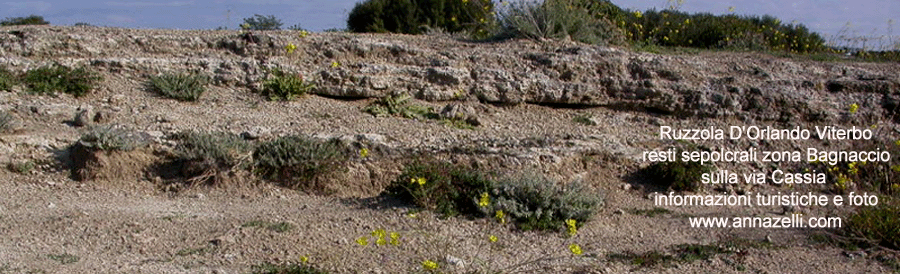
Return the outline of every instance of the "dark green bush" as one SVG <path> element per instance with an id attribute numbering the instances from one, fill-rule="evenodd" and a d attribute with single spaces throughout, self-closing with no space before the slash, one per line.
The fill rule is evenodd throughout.
<path id="1" fill-rule="evenodd" d="M 422 34 L 429 28 L 442 29 L 449 32 L 467 32 L 477 37 L 486 37 L 491 34 L 491 29 L 494 22 L 493 3 L 488 0 L 368 0 L 357 4 L 350 13 L 347 23 L 348 29 L 353 32 L 387 32 L 413 34 Z"/>
<path id="2" fill-rule="evenodd" d="M 849 217 L 847 221 L 846 230 L 852 235 L 864 238 L 872 243 L 896 250 L 900 250 L 900 217 L 900 202 L 882 197 L 877 205 L 873 207 L 859 207 L 856 212 Z"/>
<path id="3" fill-rule="evenodd" d="M 256 13 L 253 17 L 244 18 L 244 22 L 241 26 L 242 29 L 255 30 L 279 30 L 283 23 L 273 15 L 264 16 Z"/>
<path id="4" fill-rule="evenodd" d="M 12 87 L 18 83 L 16 75 L 5 67 L 0 67 L 0 91 L 8 91 L 12 90 Z"/>
<path id="5" fill-rule="evenodd" d="M 386 193 L 423 208 L 433 210 L 445 216 L 454 216 L 458 215 L 479 216 L 483 215 L 477 203 L 478 197 L 483 193 L 488 193 L 493 187 L 493 182 L 489 180 L 485 174 L 463 167 L 441 162 L 417 162 L 407 166 L 401 175 L 397 177 L 386 190 Z"/>
<path id="6" fill-rule="evenodd" d="M 208 77 L 196 73 L 188 74 L 165 73 L 157 76 L 151 76 L 146 84 L 147 89 L 166 97 L 182 101 L 196 101 L 205 92 L 208 81 Z"/>
<path id="7" fill-rule="evenodd" d="M 27 17 L 19 17 L 7 18 L 0 22 L 0 26 L 28 25 L 46 25 L 50 24 L 41 16 L 35 15 L 31 15 Z"/>
<path id="8" fill-rule="evenodd" d="M 269 100 L 274 101 L 280 100 L 289 101 L 297 97 L 305 94 L 315 88 L 315 85 L 310 83 L 305 83 L 303 79 L 297 74 L 288 74 L 278 69 L 274 69 L 269 77 L 263 84 L 263 88 L 262 92 Z"/>
<path id="9" fill-rule="evenodd" d="M 558 185 L 542 176 L 534 175 L 522 175 L 513 177 L 508 177 L 499 181 L 492 192 L 494 201 L 491 207 L 482 208 L 489 213 L 501 210 L 514 221 L 518 228 L 525 230 L 553 230 L 565 227 L 565 221 L 569 219 L 575 219 L 579 225 L 585 223 L 594 213 L 596 208 L 603 204 L 601 197 L 585 189 L 580 185 L 574 183 L 564 187 Z"/>
<path id="10" fill-rule="evenodd" d="M 650 10 L 643 12 L 626 12 L 624 18 L 617 19 L 616 24 L 625 30 L 626 37 L 636 43 L 669 46 L 703 48 L 725 48 L 745 50 L 766 50 L 800 52 L 816 52 L 826 50 L 824 41 L 819 34 L 809 31 L 804 25 L 784 24 L 776 18 L 768 15 L 764 16 L 713 15 L 708 13 L 701 13 L 691 14 L 674 10 Z M 616 11 L 608 11 L 615 16 L 622 16 Z"/>
<path id="11" fill-rule="evenodd" d="M 255 168 L 263 177 L 281 182 L 284 186 L 295 188 L 309 185 L 311 180 L 315 180 L 318 176 L 328 174 L 340 168 L 347 158 L 336 141 L 321 141 L 299 136 L 285 136 L 258 145 L 253 154 Z"/>
<path id="12" fill-rule="evenodd" d="M 22 80 L 32 92 L 39 94 L 53 94 L 60 92 L 71 94 L 77 98 L 86 94 L 96 86 L 103 79 L 98 74 L 89 70 L 84 67 L 80 67 L 73 69 L 63 65 L 55 64 L 30 70 L 26 72 Z"/>
<path id="13" fill-rule="evenodd" d="M 645 169 L 645 173 L 654 185 L 666 188 L 671 188 L 675 191 L 695 191 L 699 189 L 701 185 L 700 181 L 702 173 L 707 173 L 713 170 L 711 166 L 707 165 L 702 165 L 698 162 L 689 161 L 684 163 L 680 158 L 677 161 L 659 162 L 653 164 Z M 680 156 L 680 153 L 675 154 Z"/>
<path id="14" fill-rule="evenodd" d="M 179 142 L 174 151 L 175 156 L 181 167 L 183 175 L 201 181 L 213 178 L 221 172 L 226 172 L 247 166 L 252 162 L 251 158 L 253 150 L 252 145 L 237 135 L 225 133 L 209 133 L 187 132 L 176 136 Z"/>
<path id="15" fill-rule="evenodd" d="M 501 24 L 506 36 L 518 37 L 534 39 L 568 39 L 591 44 L 621 44 L 625 41 L 620 30 L 604 16 L 596 16 L 591 14 L 589 8 L 595 8 L 593 2 L 580 0 L 547 0 L 542 3 L 530 2 L 512 2 L 507 8 L 502 11 Z"/>

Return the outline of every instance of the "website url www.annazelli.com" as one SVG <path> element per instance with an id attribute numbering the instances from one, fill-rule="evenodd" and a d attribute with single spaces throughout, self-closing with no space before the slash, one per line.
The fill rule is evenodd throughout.
<path id="1" fill-rule="evenodd" d="M 840 217 L 812 217 L 808 218 L 802 217 L 802 214 L 793 214 L 789 217 L 690 217 L 689 221 L 692 228 L 793 228 L 839 228 L 843 225 Z"/>

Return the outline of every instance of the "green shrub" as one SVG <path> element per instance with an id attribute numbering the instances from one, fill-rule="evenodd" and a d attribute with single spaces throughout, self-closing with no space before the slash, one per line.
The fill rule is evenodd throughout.
<path id="1" fill-rule="evenodd" d="M 150 143 L 147 137 L 136 132 L 129 130 L 111 126 L 102 126 L 93 128 L 81 136 L 77 144 L 89 150 L 102 151 L 130 151 Z"/>
<path id="2" fill-rule="evenodd" d="M 349 15 L 347 23 L 348 29 L 353 32 L 387 32 L 413 34 L 421 34 L 430 28 L 442 29 L 449 32 L 467 32 L 476 37 L 486 37 L 490 34 L 494 22 L 492 1 L 486 0 L 469 0 L 465 1 L 455 0 L 369 0 L 357 3 Z"/>
<path id="3" fill-rule="evenodd" d="M 579 225 L 585 222 L 594 214 L 596 208 L 604 203 L 597 194 L 586 190 L 583 186 L 574 183 L 564 187 L 558 185 L 542 176 L 532 175 L 522 175 L 514 177 L 507 177 L 498 182 L 493 191 L 494 202 L 491 207 L 483 208 L 490 213 L 501 210 L 515 222 L 518 228 L 525 230 L 550 230 L 563 228 L 566 219 L 575 219 Z"/>
<path id="4" fill-rule="evenodd" d="M 237 168 L 249 166 L 253 150 L 251 144 L 234 134 L 222 133 L 209 133 L 188 132 L 177 135 L 179 142 L 174 151 L 175 157 L 180 163 L 183 175 L 200 180 L 204 180 L 215 177 L 218 173 L 231 171 Z"/>
<path id="5" fill-rule="evenodd" d="M 875 192 L 896 198 L 900 198 L 900 159 L 892 157 L 889 161 L 877 163 L 857 162 L 839 162 L 833 163 L 821 162 L 812 164 L 810 169 L 815 170 L 823 170 L 828 176 L 832 189 L 835 193 L 844 194 L 854 191 L 864 191 Z M 896 143 L 887 139 L 883 139 L 872 142 L 856 143 L 850 148 L 854 151 L 886 151 L 893 155 L 900 153 L 900 143 Z"/>
<path id="6" fill-rule="evenodd" d="M 859 207 L 856 212 L 849 217 L 847 221 L 846 230 L 852 235 L 864 238 L 872 243 L 896 250 L 900 250 L 900 217 L 900 202 L 882 197 L 877 205 L 873 207 Z"/>
<path id="7" fill-rule="evenodd" d="M 262 92 L 269 100 L 274 101 L 280 100 L 289 101 L 297 97 L 305 94 L 315 88 L 315 85 L 310 83 L 304 83 L 304 80 L 297 74 L 288 74 L 278 69 L 274 69 L 269 77 L 263 84 L 263 88 Z"/>
<path id="8" fill-rule="evenodd" d="M 13 125 L 15 122 L 15 118 L 11 114 L 6 111 L 0 111 L 0 133 L 7 133 L 12 131 L 13 129 Z"/>
<path id="9" fill-rule="evenodd" d="M 41 16 L 35 15 L 31 15 L 27 17 L 19 17 L 7 18 L 0 22 L 0 26 L 28 25 L 46 25 L 50 24 Z"/>
<path id="10" fill-rule="evenodd" d="M 36 166 L 34 162 L 30 161 L 23 161 L 19 162 L 12 162 L 8 163 L 7 168 L 7 169 L 11 171 L 19 174 L 26 175 L 32 171 Z"/>
<path id="11" fill-rule="evenodd" d="M 288 187 L 296 188 L 307 185 L 321 175 L 328 174 L 340 168 L 347 158 L 335 141 L 321 141 L 299 136 L 285 136 L 258 145 L 253 154 L 255 168 L 263 177 L 278 181 Z"/>
<path id="12" fill-rule="evenodd" d="M 264 16 L 256 13 L 253 17 L 244 18 L 244 22 L 241 26 L 242 29 L 255 30 L 279 30 L 283 23 L 273 15 Z"/>
<path id="13" fill-rule="evenodd" d="M 190 74 L 184 74 L 166 73 L 159 75 L 150 77 L 146 84 L 147 89 L 166 97 L 182 101 L 196 101 L 205 91 L 209 78 L 203 75 L 194 73 Z"/>
<path id="14" fill-rule="evenodd" d="M 53 94 L 60 92 L 71 94 L 76 97 L 82 96 L 94 88 L 102 79 L 97 73 L 90 71 L 84 67 L 79 67 L 74 69 L 58 64 L 54 64 L 26 71 L 23 81 L 29 88 L 33 92 L 39 94 Z"/>
<path id="15" fill-rule="evenodd" d="M 429 108 L 416 105 L 409 105 L 411 97 L 402 93 L 401 95 L 390 95 L 377 99 L 364 108 L 362 110 L 377 117 L 390 116 L 397 116 L 414 119 L 425 118 L 436 118 L 437 115 Z"/>
<path id="16" fill-rule="evenodd" d="M 684 163 L 680 158 L 676 161 L 656 162 L 645 169 L 645 173 L 653 184 L 665 188 L 670 188 L 676 191 L 695 191 L 699 189 L 701 185 L 700 180 L 702 174 L 712 172 L 713 168 L 708 165 L 702 165 L 698 162 L 689 161 Z M 680 153 L 675 154 L 680 156 Z"/>
<path id="17" fill-rule="evenodd" d="M 476 201 L 482 193 L 488 193 L 493 187 L 493 182 L 489 180 L 485 174 L 463 167 L 441 162 L 417 162 L 407 166 L 401 175 L 397 177 L 386 190 L 387 194 L 420 207 L 435 211 L 445 216 L 465 215 L 470 216 L 483 216 Z"/>
<path id="18" fill-rule="evenodd" d="M 290 263 L 280 265 L 276 265 L 268 263 L 265 263 L 260 265 L 254 266 L 252 272 L 254 274 L 327 274 L 328 272 L 320 270 L 308 265 L 305 265 Z"/>
<path id="19" fill-rule="evenodd" d="M 649 10 L 644 12 L 636 12 L 625 13 L 625 17 L 617 20 L 617 24 L 625 30 L 626 37 L 637 43 L 684 47 L 707 48 L 728 48 L 744 50 L 770 50 L 800 52 L 816 52 L 826 50 L 824 41 L 819 34 L 809 31 L 804 25 L 784 24 L 776 18 L 771 16 L 740 16 L 731 14 L 721 15 L 714 15 L 707 13 L 691 14 L 674 10 Z"/>
<path id="20" fill-rule="evenodd" d="M 502 13 L 501 25 L 507 36 L 535 39 L 564 39 L 568 38 L 577 41 L 590 44 L 620 44 L 625 40 L 619 29 L 605 17 L 592 15 L 588 9 L 590 7 L 589 2 L 569 0 L 548 0 L 541 3 L 524 1 L 520 2 L 512 2 Z"/>
<path id="21" fill-rule="evenodd" d="M 0 67 L 0 91 L 12 91 L 13 86 L 17 84 L 17 79 L 16 75 L 5 67 Z"/>

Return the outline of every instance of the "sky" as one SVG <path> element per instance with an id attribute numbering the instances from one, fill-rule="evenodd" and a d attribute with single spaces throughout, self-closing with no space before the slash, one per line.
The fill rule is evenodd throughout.
<path id="1" fill-rule="evenodd" d="M 300 0 L 296 1 L 264 0 L 255 1 L 249 0 L 228 1 L 214 0 L 187 0 L 165 1 L 141 0 L 111 1 L 102 0 L 80 1 L 12 1 L 0 2 L 0 18 L 28 16 L 32 14 L 39 15 L 54 25 L 72 25 L 79 22 L 100 26 L 135 28 L 198 29 L 214 29 L 220 27 L 236 30 L 243 20 L 256 14 L 273 15 L 284 23 L 283 29 L 296 24 L 311 31 L 320 31 L 331 28 L 345 28 L 347 15 L 354 5 L 361 0 Z M 734 7 L 733 13 L 745 15 L 773 15 L 788 23 L 792 22 L 801 23 L 823 35 L 826 40 L 833 39 L 841 35 L 883 37 L 880 41 L 900 41 L 900 0 L 787 0 L 684 0 L 680 10 L 690 12 L 706 12 L 716 14 L 730 13 L 728 7 Z M 612 0 L 613 3 L 623 8 L 642 10 L 653 8 L 662 9 L 668 6 L 667 0 Z"/>

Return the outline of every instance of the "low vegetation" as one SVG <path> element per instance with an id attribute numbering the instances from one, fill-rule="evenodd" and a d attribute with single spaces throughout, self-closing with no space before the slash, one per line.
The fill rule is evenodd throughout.
<path id="1" fill-rule="evenodd" d="M 251 273 L 256 274 L 327 274 L 328 272 L 321 270 L 317 269 L 312 266 L 302 264 L 292 263 L 278 264 L 265 263 L 258 265 L 254 266 Z"/>
<path id="2" fill-rule="evenodd" d="M 492 217 L 504 224 L 508 218 L 521 230 L 553 230 L 563 228 L 566 220 L 575 220 L 579 225 L 588 220 L 598 206 L 602 205 L 602 199 L 595 193 L 590 192 L 576 184 L 561 187 L 541 176 L 528 175 L 504 177 L 497 180 L 485 173 L 467 168 L 446 163 L 430 161 L 420 161 L 408 165 L 400 176 L 387 188 L 386 193 L 417 206 L 437 212 L 444 216 Z"/>
<path id="3" fill-rule="evenodd" d="M 644 169 L 643 173 L 650 181 L 654 186 L 668 189 L 669 188 L 675 191 L 696 191 L 701 187 L 700 178 L 703 173 L 708 173 L 713 171 L 713 167 L 709 165 L 694 161 L 681 161 L 680 158 L 675 161 L 657 162 Z M 680 155 L 680 152 L 675 154 Z"/>
<path id="4" fill-rule="evenodd" d="M 717 256 L 740 255 L 745 253 L 749 249 L 756 249 L 779 248 L 767 242 L 742 239 L 732 239 L 709 244 L 682 244 L 671 246 L 667 250 L 659 251 L 656 250 L 642 253 L 636 253 L 631 251 L 627 251 L 619 253 L 612 253 L 606 256 L 608 260 L 615 261 L 635 266 L 639 268 L 664 267 L 671 267 L 678 263 L 690 263 L 698 260 L 707 261 Z M 732 266 L 736 271 L 745 271 L 747 266 L 743 261 L 741 256 L 736 256 L 734 260 L 726 260 L 724 261 Z"/>
<path id="5" fill-rule="evenodd" d="M 31 15 L 26 17 L 17 17 L 7 18 L 1 21 L 0 22 L 0 26 L 5 26 L 26 25 L 47 25 L 50 23 L 46 21 L 42 16 L 35 15 Z"/>
<path id="6" fill-rule="evenodd" d="M 294 99 L 307 93 L 315 88 L 314 84 L 304 82 L 303 78 L 298 74 L 289 74 L 279 69 L 275 69 L 270 74 L 268 78 L 262 83 L 262 94 L 272 101 L 279 101 L 277 100 L 289 101 Z"/>
<path id="7" fill-rule="evenodd" d="M 866 206 L 857 208 L 856 212 L 850 215 L 847 221 L 846 231 L 851 235 L 864 239 L 868 245 L 880 246 L 900 251 L 900 217 L 900 201 L 889 199 L 885 200 L 884 197 L 877 206 L 872 207 Z"/>
<path id="8" fill-rule="evenodd" d="M 388 0 L 368 0 L 357 3 L 350 13 L 347 22 L 348 30 L 354 32 L 387 32 L 413 34 L 424 34 L 430 29 L 438 29 L 450 32 L 465 32 L 474 37 L 486 38 L 493 33 L 495 22 L 493 11 L 493 2 L 488 0 L 469 0 L 465 1 L 453 0 L 404 0 L 400 1 Z"/>
<path id="9" fill-rule="evenodd" d="M 253 150 L 252 145 L 237 135 L 225 133 L 212 133 L 186 132 L 176 136 L 179 141 L 174 151 L 176 160 L 181 168 L 181 174 L 194 182 L 213 182 L 219 177 L 220 173 L 234 171 L 238 169 L 249 167 L 252 161 L 251 157 Z"/>
<path id="10" fill-rule="evenodd" d="M 52 260 L 56 261 L 61 264 L 70 264 L 78 262 L 81 259 L 77 256 L 72 254 L 67 253 L 64 253 L 60 254 L 48 254 L 47 257 Z"/>
<path id="11" fill-rule="evenodd" d="M 97 151 L 130 151 L 148 144 L 148 140 L 136 132 L 118 127 L 112 126 L 101 126 L 93 128 L 87 132 L 77 141 L 77 145 L 88 150 Z"/>
<path id="12" fill-rule="evenodd" d="M 502 178 L 495 186 L 492 192 L 496 198 L 488 209 L 492 212 L 502 211 L 515 221 L 518 228 L 525 230 L 549 230 L 561 228 L 566 220 L 576 220 L 578 224 L 583 224 L 594 214 L 598 206 L 602 205 L 603 201 L 599 196 L 576 183 L 571 183 L 565 186 L 561 186 L 542 176 L 528 174 L 511 177 Z"/>
<path id="13" fill-rule="evenodd" d="M 331 173 L 339 169 L 347 158 L 337 143 L 333 141 L 321 141 L 301 136 L 285 136 L 258 145 L 253 154 L 254 168 L 262 177 L 280 182 L 282 185 L 293 188 L 304 188 L 310 186 L 319 176 Z"/>
<path id="14" fill-rule="evenodd" d="M 54 64 L 34 69 L 27 71 L 21 81 L 34 93 L 39 94 L 48 94 L 53 95 L 59 92 L 70 94 L 76 97 L 82 97 L 97 86 L 102 79 L 98 74 L 84 67 L 71 68 L 60 64 Z"/>
<path id="15" fill-rule="evenodd" d="M 377 99 L 364 108 L 362 110 L 377 117 L 394 116 L 415 119 L 420 119 L 430 117 L 436 117 L 432 109 L 417 105 L 410 104 L 411 100 L 411 97 L 405 94 L 401 94 L 397 95 L 390 95 Z"/>
<path id="16" fill-rule="evenodd" d="M 502 10 L 500 24 L 504 32 L 500 36 L 528 38 L 537 40 L 546 39 L 553 39 L 557 40 L 568 39 L 590 44 L 623 44 L 625 39 L 621 32 L 614 23 L 604 17 L 592 15 L 587 7 L 593 1 L 548 0 L 541 3 L 527 1 L 511 2 L 508 7 Z"/>
<path id="17" fill-rule="evenodd" d="M 17 76 L 12 72 L 5 67 L 0 66 L 0 91 L 11 91 L 12 89 L 18 82 Z"/>
<path id="18" fill-rule="evenodd" d="M 282 22 L 273 15 L 266 16 L 258 14 L 254 14 L 254 17 L 243 18 L 243 23 L 240 27 L 241 29 L 250 30 L 279 30 L 283 24 Z"/>
<path id="19" fill-rule="evenodd" d="M 14 128 L 15 118 L 13 115 L 6 111 L 0 111 L 0 134 L 12 132 Z"/>
<path id="20" fill-rule="evenodd" d="M 282 233 L 289 231 L 295 228 L 295 225 L 287 222 L 282 222 L 274 223 L 263 221 L 256 220 L 254 221 L 250 221 L 243 224 L 242 223 L 242 227 L 255 227 L 264 228 L 271 231 Z"/>
<path id="21" fill-rule="evenodd" d="M 160 94 L 162 96 L 182 101 L 197 101 L 205 91 L 209 78 L 203 75 L 196 73 L 165 73 L 160 75 L 150 77 L 146 84 L 147 89 L 152 92 Z"/>
<path id="22" fill-rule="evenodd" d="M 489 193 L 493 187 L 493 181 L 489 180 L 487 175 L 476 171 L 446 163 L 427 161 L 429 162 L 417 162 L 406 166 L 402 174 L 395 179 L 385 192 L 414 205 L 437 212 L 445 216 L 465 215 L 470 216 L 486 216 L 480 209 L 475 199 L 483 193 Z"/>

